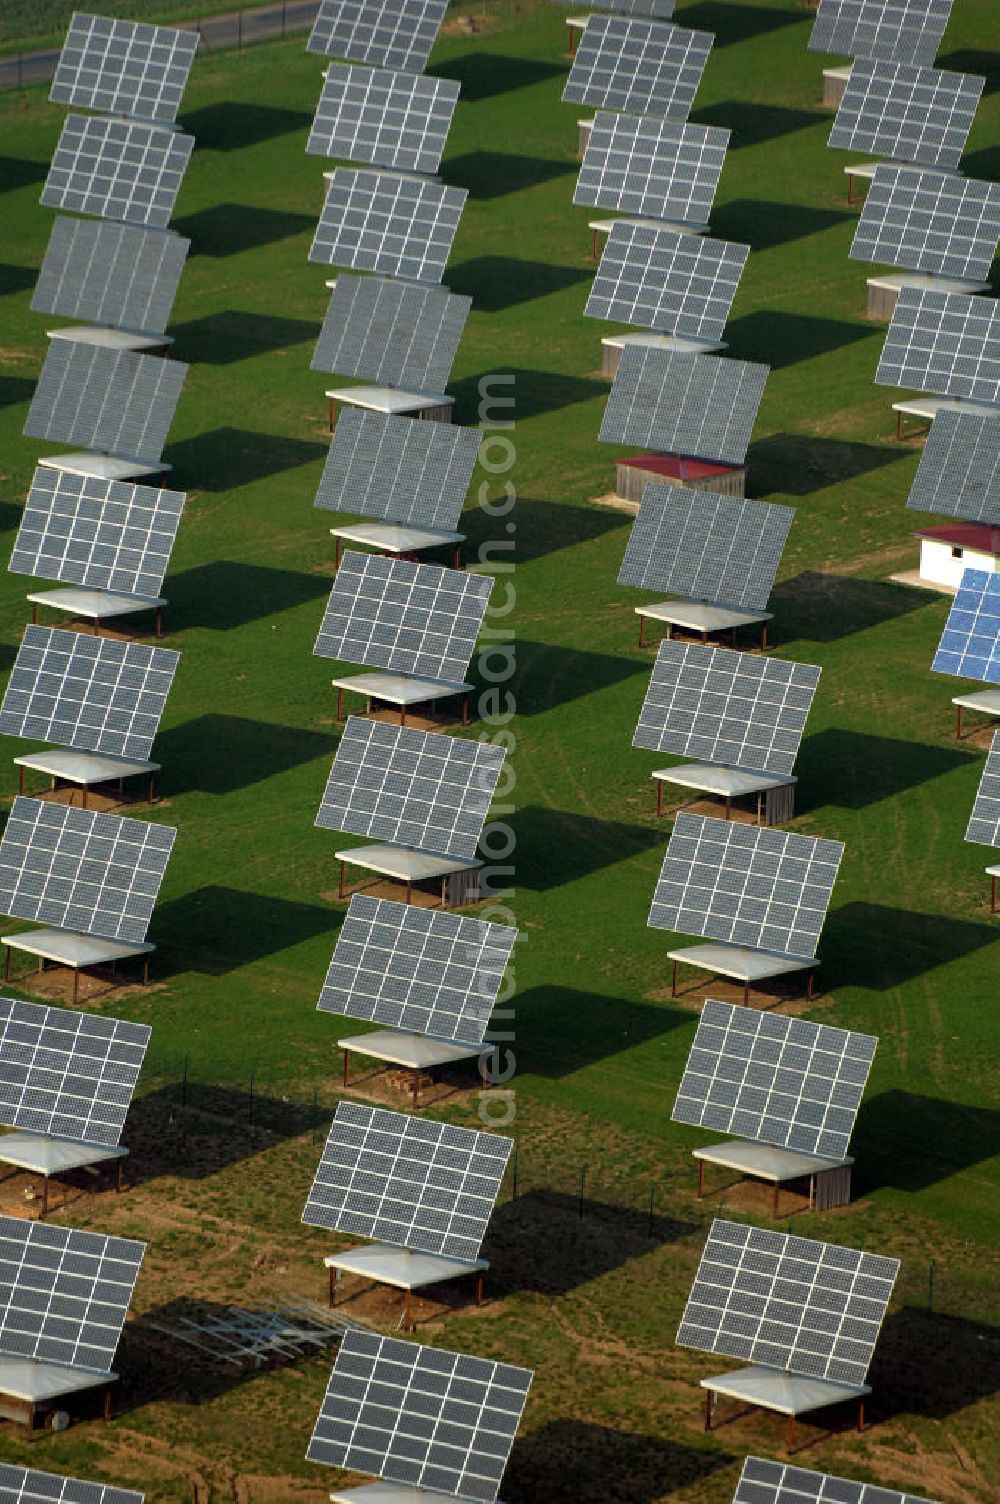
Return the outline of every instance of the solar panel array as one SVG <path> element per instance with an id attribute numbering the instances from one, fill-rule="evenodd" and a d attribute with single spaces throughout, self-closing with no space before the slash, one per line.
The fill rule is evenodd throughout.
<path id="1" fill-rule="evenodd" d="M 65 442 L 144 461 L 157 461 L 161 455 L 189 367 L 184 362 L 60 340 L 50 344 L 23 430 L 26 435 Z"/>
<path id="2" fill-rule="evenodd" d="M 712 34 L 645 19 L 599 14 L 589 16 L 562 95 L 563 101 L 581 103 L 593 107 L 684 120 L 691 110 L 714 39 Z"/>
<path id="3" fill-rule="evenodd" d="M 186 499 L 183 493 L 79 476 L 41 467 L 35 471 L 10 561 L 10 572 L 153 599 L 160 593 Z"/>
<path id="4" fill-rule="evenodd" d="M 948 22 L 953 0 L 821 0 L 807 46 L 810 50 L 848 56 L 926 65 L 933 63 Z"/>
<path id="5" fill-rule="evenodd" d="M 407 171 L 433 174 L 438 171 L 461 86 L 453 81 L 385 70 L 330 64 L 306 147 L 307 153 L 369 163 Z"/>
<path id="6" fill-rule="evenodd" d="M 813 665 L 735 653 L 730 650 L 663 639 L 660 646 L 633 740 L 635 747 L 693 757 L 728 766 L 791 775 L 821 670 Z"/>
<path id="7" fill-rule="evenodd" d="M 105 1373 L 111 1369 L 146 1244 L 133 1240 L 0 1215 L 0 1357 L 13 1356 Z"/>
<path id="8" fill-rule="evenodd" d="M 769 368 L 759 364 L 710 356 L 696 356 L 648 346 L 627 346 L 623 348 L 598 437 L 605 442 L 640 445 L 684 456 L 737 465 L 744 463 Z"/>
<path id="9" fill-rule="evenodd" d="M 113 1146 L 118 1145 L 152 1030 L 147 1025 L 0 997 L 0 1122 L 30 1132 Z"/>
<path id="10" fill-rule="evenodd" d="M 351 1103 L 339 1103 L 302 1216 L 303 1223 L 386 1242 L 405 1248 L 467 1260 L 477 1259 L 513 1145 L 510 1138 Z"/>
<path id="11" fill-rule="evenodd" d="M 932 665 L 932 671 L 978 680 L 993 684 L 1000 683 L 1000 573 L 966 569 L 952 605 Z"/>
<path id="12" fill-rule="evenodd" d="M 148 759 L 180 656 L 170 649 L 30 625 L 25 630 L 0 710 L 0 733 L 121 757 Z"/>
<path id="13" fill-rule="evenodd" d="M 504 760 L 504 748 L 476 741 L 348 717 L 315 822 L 320 827 L 349 832 L 461 859 L 475 860 L 479 841 Z"/>
<path id="14" fill-rule="evenodd" d="M 856 1386 L 863 1386 L 899 1268 L 899 1260 L 836 1245 L 717 1219 L 713 1222 L 677 1335 L 678 1344 L 801 1375 Z"/>
<path id="15" fill-rule="evenodd" d="M 0 844 L 0 913 L 126 943 L 143 943 L 176 834 L 175 828 L 16 796 Z"/>
<path id="16" fill-rule="evenodd" d="M 345 407 L 339 416 L 315 501 L 317 507 L 453 531 L 461 514 L 478 455 L 480 435 L 476 429 L 391 416 Z"/>
<path id="17" fill-rule="evenodd" d="M 406 285 L 376 277 L 340 276 L 331 297 L 310 368 L 315 370 L 336 372 L 404 388 L 437 393 L 445 390 L 471 305 L 471 298 L 441 288 Z"/>
<path id="18" fill-rule="evenodd" d="M 1000 234 L 1000 185 L 972 179 L 964 179 L 891 163 L 878 164 L 864 203 L 850 253 L 851 258 L 940 275 L 975 280 L 987 280 Z"/>
<path id="19" fill-rule="evenodd" d="M 516 937 L 514 927 L 354 894 L 352 898 L 325 978 L 318 1005 L 319 1010 L 471 1045 L 482 1043 Z"/>
<path id="20" fill-rule="evenodd" d="M 855 60 L 827 143 L 832 147 L 947 169 L 958 168 L 986 79 L 979 76 L 859 58 Z"/>
<path id="21" fill-rule="evenodd" d="M 814 958 L 844 848 L 841 842 L 680 812 L 676 818 L 650 910 L 649 925 L 654 927 L 803 959 Z"/>
<path id="22" fill-rule="evenodd" d="M 911 509 L 934 512 L 992 525 L 1000 525 L 1000 423 L 995 418 L 968 412 L 942 410 L 934 418 L 906 504 Z"/>
<path id="23" fill-rule="evenodd" d="M 496 1498 L 533 1376 L 529 1370 L 351 1328 L 344 1334 L 307 1454 L 309 1460 L 380 1477 L 385 1481 L 492 1503 Z"/>
<path id="24" fill-rule="evenodd" d="M 55 72 L 49 96 L 52 101 L 110 113 L 123 114 L 168 124 L 175 120 L 199 43 L 198 32 L 165 26 L 156 26 L 77 12 L 72 18 Z"/>
<path id="25" fill-rule="evenodd" d="M 166 328 L 191 242 L 171 232 L 167 232 L 111 222 L 96 222 L 59 216 L 55 220 L 31 303 L 31 309 L 146 334 L 161 334 Z"/>
<path id="26" fill-rule="evenodd" d="M 720 340 L 749 252 L 748 246 L 681 233 L 668 229 L 619 221 L 612 226 L 584 312 L 588 316 L 621 322 L 682 336 L 712 340 Z"/>
<path id="27" fill-rule="evenodd" d="M 706 999 L 673 1107 L 672 1120 L 811 1155 L 843 1160 L 848 1154 L 851 1137 L 878 1041 L 875 1036 Z"/>
<path id="28" fill-rule="evenodd" d="M 1000 733 L 995 733 L 983 771 L 965 837 L 966 841 L 995 847 L 1000 845 Z"/>
<path id="29" fill-rule="evenodd" d="M 574 194 L 574 203 L 665 220 L 698 223 L 707 222 L 719 183 L 731 132 L 719 127 L 676 122 L 649 115 L 638 117 L 598 112 L 591 128 Z"/>
<path id="30" fill-rule="evenodd" d="M 899 292 L 875 376 L 876 384 L 904 387 L 993 404 L 1000 404 L 1000 308 L 994 300 L 921 288 L 904 286 Z"/>
<path id="31" fill-rule="evenodd" d="M 313 652 L 321 656 L 460 684 L 466 675 L 484 619 L 493 583 L 492 578 L 434 565 L 348 551 L 343 554 Z"/>
<path id="32" fill-rule="evenodd" d="M 144 1495 L 133 1491 L 21 1467 L 10 1463 L 0 1462 L 0 1501 L 4 1504 L 143 1504 Z"/>
<path id="33" fill-rule="evenodd" d="M 669 486 L 647 484 L 630 534 L 618 580 L 620 584 L 757 610 L 765 610 L 795 511 L 787 506 Z"/>
<path id="34" fill-rule="evenodd" d="M 786 1463 L 780 1463 L 751 1456 L 746 1458 L 732 1504 L 932 1504 L 928 1500 L 879 1485 L 868 1484 L 811 1471 Z"/>
<path id="35" fill-rule="evenodd" d="M 339 168 L 332 175 L 308 260 L 388 276 L 440 283 L 468 194 L 464 189 L 369 170 Z"/>
<path id="36" fill-rule="evenodd" d="M 193 136 L 140 123 L 69 114 L 65 122 L 40 199 L 44 206 L 159 228 L 167 227 L 194 144 Z"/>
<path id="37" fill-rule="evenodd" d="M 447 9 L 447 0 L 322 0 L 306 47 L 309 52 L 416 73 L 424 70 Z"/>

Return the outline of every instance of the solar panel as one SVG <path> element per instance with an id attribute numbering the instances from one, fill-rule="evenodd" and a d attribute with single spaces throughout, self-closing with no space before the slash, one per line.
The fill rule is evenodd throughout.
<path id="1" fill-rule="evenodd" d="M 370 170 L 339 168 L 332 175 L 308 260 L 377 274 L 437 283 L 441 281 L 468 194 L 465 189 Z"/>
<path id="2" fill-rule="evenodd" d="M 0 1122 L 31 1132 L 114 1146 L 118 1145 L 151 1033 L 148 1025 L 0 997 Z"/>
<path id="3" fill-rule="evenodd" d="M 598 437 L 605 442 L 636 444 L 691 457 L 738 465 L 744 462 L 769 368 L 759 364 L 710 356 L 695 356 L 649 346 L 624 346 Z"/>
<path id="4" fill-rule="evenodd" d="M 74 13 L 54 74 L 49 99 L 57 102 L 108 113 L 125 114 L 168 124 L 175 120 L 199 43 L 198 32 L 131 22 L 98 15 Z"/>
<path id="5" fill-rule="evenodd" d="M 510 1138 L 342 1101 L 338 1106 L 302 1216 L 303 1223 L 375 1239 L 409 1249 L 468 1260 L 478 1257 L 513 1144 Z"/>
<path id="6" fill-rule="evenodd" d="M 143 1504 L 144 1495 L 133 1491 L 21 1467 L 0 1461 L 0 1504 L 57 1504 L 113 1504 Z"/>
<path id="7" fill-rule="evenodd" d="M 29 436 L 85 445 L 91 449 L 155 462 L 161 455 L 189 367 L 184 362 L 60 340 L 50 344 L 22 432 Z"/>
<path id="8" fill-rule="evenodd" d="M 561 99 L 594 107 L 685 120 L 696 95 L 714 38 L 711 33 L 686 29 L 651 20 L 599 14 L 588 17 Z"/>
<path id="9" fill-rule="evenodd" d="M 330 64 L 306 148 L 308 153 L 430 174 L 437 173 L 460 91 L 458 82 L 386 70 Z"/>
<path id="10" fill-rule="evenodd" d="M 980 76 L 856 58 L 828 140 L 828 146 L 948 169 L 957 167 L 965 146 L 986 79 Z"/>
<path id="11" fill-rule="evenodd" d="M 31 309 L 144 334 L 160 334 L 166 329 L 191 241 L 170 232 L 149 230 L 117 223 L 74 219 L 61 216 L 56 218 L 31 303 Z"/>
<path id="12" fill-rule="evenodd" d="M 169 649 L 34 625 L 26 626 L 0 710 L 0 732 L 87 751 L 143 760 L 148 759 L 181 654 Z"/>
<path id="13" fill-rule="evenodd" d="M 1000 731 L 994 737 L 983 771 L 965 836 L 965 841 L 995 847 L 1000 845 Z"/>
<path id="14" fill-rule="evenodd" d="M 316 507 L 453 531 L 461 515 L 479 450 L 480 430 L 393 416 L 346 407 L 340 413 L 315 501 Z"/>
<path id="15" fill-rule="evenodd" d="M 966 568 L 952 605 L 932 665 L 932 671 L 992 683 L 1000 683 L 1000 574 Z"/>
<path id="16" fill-rule="evenodd" d="M 934 512 L 1000 526 L 1000 423 L 995 418 L 969 412 L 942 410 L 935 415 L 906 504 L 911 509 Z"/>
<path id="17" fill-rule="evenodd" d="M 416 73 L 423 72 L 447 9 L 447 0 L 322 0 L 306 48 L 310 52 Z"/>
<path id="18" fill-rule="evenodd" d="M 380 1477 L 385 1480 L 492 1504 L 496 1498 L 531 1383 L 531 1371 L 353 1328 L 344 1334 L 307 1454 L 309 1460 Z"/>
<path id="19" fill-rule="evenodd" d="M 159 596 L 186 499 L 185 493 L 73 475 L 40 466 L 34 474 L 10 561 L 10 572 L 151 598 Z"/>
<path id="20" fill-rule="evenodd" d="M 706 999 L 671 1114 L 673 1120 L 803 1153 L 838 1159 L 845 1159 L 878 1041 L 875 1036 Z"/>
<path id="21" fill-rule="evenodd" d="M 440 287 L 416 287 L 373 277 L 338 276 L 311 363 L 311 369 L 336 372 L 406 389 L 441 392 L 445 390 L 471 305 L 471 297 L 451 293 Z"/>
<path id="22" fill-rule="evenodd" d="M 928 1500 L 877 1485 L 862 1483 L 751 1456 L 746 1458 L 732 1504 L 932 1504 Z"/>
<path id="23" fill-rule="evenodd" d="M 513 927 L 355 894 L 351 899 L 326 976 L 318 1005 L 320 1011 L 361 1019 L 438 1038 L 476 1045 L 482 1043 L 517 934 Z"/>
<path id="24" fill-rule="evenodd" d="M 995 404 L 1000 403 L 1000 307 L 995 300 L 905 286 L 899 292 L 875 376 L 876 384 L 909 388 Z"/>
<path id="25" fill-rule="evenodd" d="M 485 614 L 494 579 L 436 565 L 348 551 L 342 557 L 313 652 L 320 656 L 460 684 L 468 670 Z"/>
<path id="26" fill-rule="evenodd" d="M 709 217 L 723 167 L 731 132 L 723 128 L 671 121 L 652 116 L 635 117 L 599 112 L 593 122 L 574 193 L 574 203 L 666 220 L 705 222 Z"/>
<path id="27" fill-rule="evenodd" d="M 877 166 L 865 200 L 850 253 L 851 258 L 946 276 L 981 280 L 988 278 L 1000 231 L 1000 185 L 944 175 L 930 171 L 883 163 Z"/>
<path id="28" fill-rule="evenodd" d="M 813 51 L 923 65 L 932 64 L 948 23 L 952 0 L 821 0 L 807 46 Z"/>
<path id="29" fill-rule="evenodd" d="M 749 246 L 621 221 L 615 223 L 608 237 L 584 312 L 587 316 L 626 323 L 682 336 L 712 340 L 720 340 L 749 252 Z"/>
<path id="30" fill-rule="evenodd" d="M 146 1245 L 133 1240 L 0 1215 L 0 1354 L 107 1373 L 111 1368 Z"/>
<path id="31" fill-rule="evenodd" d="M 39 202 L 47 206 L 110 219 L 163 228 L 168 224 L 194 144 L 194 136 L 133 122 L 69 114 L 66 119 Z"/>
<path id="32" fill-rule="evenodd" d="M 20 797 L 15 797 L 0 845 L 0 913 L 91 935 L 133 943 L 143 943 L 176 834 L 173 827 Z"/>
<path id="33" fill-rule="evenodd" d="M 349 832 L 454 857 L 473 860 L 505 757 L 503 748 L 476 741 L 348 717 L 315 823 L 320 827 Z"/>
<path id="34" fill-rule="evenodd" d="M 804 958 L 814 958 L 844 848 L 841 842 L 678 812 L 650 910 L 648 925 L 689 935 L 699 935 L 740 946 Z"/>
<path id="35" fill-rule="evenodd" d="M 863 1385 L 899 1267 L 899 1260 L 836 1245 L 718 1219 L 713 1222 L 677 1335 L 678 1344 L 793 1373 L 853 1385 Z"/>
<path id="36" fill-rule="evenodd" d="M 634 747 L 689 756 L 729 766 L 789 775 L 792 770 L 821 671 L 817 666 L 734 653 L 730 650 L 663 639 L 660 646 L 633 740 Z"/>
<path id="37" fill-rule="evenodd" d="M 795 511 L 787 506 L 700 492 L 679 487 L 651 484 L 645 488 L 618 577 L 619 584 L 756 610 L 765 610 Z"/>

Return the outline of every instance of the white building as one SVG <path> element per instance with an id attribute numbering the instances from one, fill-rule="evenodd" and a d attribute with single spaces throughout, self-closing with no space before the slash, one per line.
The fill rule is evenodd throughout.
<path id="1" fill-rule="evenodd" d="M 914 535 L 921 541 L 919 577 L 913 582 L 951 592 L 957 591 L 964 570 L 972 568 L 992 572 L 1000 569 L 1000 528 L 976 523 L 954 523 L 917 530 Z"/>

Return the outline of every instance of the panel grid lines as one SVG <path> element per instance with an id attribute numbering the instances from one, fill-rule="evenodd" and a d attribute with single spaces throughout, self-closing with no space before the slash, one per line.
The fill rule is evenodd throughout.
<path id="1" fill-rule="evenodd" d="M 461 515 L 478 455 L 481 435 L 478 429 L 384 415 L 346 406 L 340 413 L 315 500 L 316 507 L 402 523 L 415 523 L 442 530 L 454 530 Z"/>
<path id="2" fill-rule="evenodd" d="M 720 340 L 749 254 L 748 246 L 619 220 L 609 233 L 584 312 L 587 316 L 626 323 L 681 336 Z"/>
<path id="3" fill-rule="evenodd" d="M 446 388 L 471 305 L 471 297 L 451 293 L 440 287 L 405 285 L 378 277 L 338 276 L 311 363 L 311 369 L 356 377 L 405 389 L 441 394 Z M 424 429 L 440 426 L 423 422 Z"/>
<path id="4" fill-rule="evenodd" d="M 307 153 L 429 174 L 437 173 L 460 91 L 458 82 L 386 70 L 330 64 L 306 147 Z"/>
<path id="5" fill-rule="evenodd" d="M 465 189 L 360 169 L 338 168 L 332 175 L 308 260 L 393 277 L 439 283 L 443 275 L 468 194 Z"/>
<path id="6" fill-rule="evenodd" d="M 310 52 L 416 73 L 424 71 L 447 8 L 447 0 L 322 0 L 306 48 Z"/>
<path id="7" fill-rule="evenodd" d="M 994 684 L 1000 682 L 1000 574 L 981 570 L 965 569 L 952 605 L 932 665 L 932 671 Z"/>
<path id="8" fill-rule="evenodd" d="M 811 50 L 856 58 L 862 57 L 922 65 L 932 64 L 948 23 L 953 0 L 821 0 L 807 46 Z"/>
<path id="9" fill-rule="evenodd" d="M 853 62 L 850 77 L 827 142 L 832 147 L 952 170 L 958 167 L 986 80 L 980 76 L 858 58 Z"/>
<path id="10" fill-rule="evenodd" d="M 588 18 L 561 98 L 565 102 L 575 102 L 598 108 L 684 120 L 692 107 L 714 39 L 712 34 L 645 19 L 595 14 Z"/>
<path id="11" fill-rule="evenodd" d="M 732 1504 L 932 1504 L 928 1500 L 879 1485 L 862 1483 L 808 1470 L 786 1463 L 780 1463 L 751 1456 L 746 1458 Z"/>
<path id="12" fill-rule="evenodd" d="M 145 461 L 157 461 L 161 455 L 189 367 L 183 362 L 60 340 L 50 344 L 23 429 L 25 435 L 68 443 L 78 443 L 95 450 Z"/>
<path id="13" fill-rule="evenodd" d="M 60 216 L 56 218 L 31 302 L 31 309 L 144 334 L 162 334 L 169 319 L 191 241 L 173 233 L 108 222 L 81 220 Z"/>
<path id="14" fill-rule="evenodd" d="M 133 1491 L 18 1466 L 10 1463 L 0 1462 L 0 1499 L 5 1504 L 143 1504 L 144 1495 Z"/>
<path id="15" fill-rule="evenodd" d="M 624 346 L 599 432 L 600 441 L 648 446 L 659 451 L 735 465 L 744 463 L 769 368 L 759 364 L 707 355 L 696 356 L 645 346 Z"/>
<path id="16" fill-rule="evenodd" d="M 968 412 L 941 410 L 934 417 L 906 503 L 908 508 L 962 518 L 990 525 L 1000 525 L 1000 419 Z"/>
<path id="17" fill-rule="evenodd" d="M 875 376 L 876 384 L 907 388 L 993 404 L 1000 404 L 1000 308 L 995 300 L 905 286 L 899 292 Z"/>
<path id="18" fill-rule="evenodd" d="M 168 224 L 194 144 L 193 136 L 136 123 L 70 114 L 66 119 L 39 202 L 48 207 L 161 228 Z"/>
<path id="19" fill-rule="evenodd" d="M 73 15 L 58 61 L 50 93 L 50 100 L 108 113 L 128 114 L 163 123 L 174 122 L 199 44 L 198 32 L 166 26 L 151 25 L 78 12 Z"/>
<path id="20" fill-rule="evenodd" d="M 994 735 L 981 778 L 965 836 L 967 842 L 995 847 L 1000 846 L 1000 731 Z"/>
<path id="21" fill-rule="evenodd" d="M 731 132 L 722 128 L 669 121 L 653 116 L 634 117 L 599 112 L 593 122 L 574 193 L 573 203 L 666 220 L 705 222 L 709 217 L 721 175 Z"/>
<path id="22" fill-rule="evenodd" d="M 864 203 L 850 252 L 850 258 L 932 274 L 987 281 L 1000 233 L 1000 185 L 972 179 L 962 179 L 891 163 L 878 164 Z"/>

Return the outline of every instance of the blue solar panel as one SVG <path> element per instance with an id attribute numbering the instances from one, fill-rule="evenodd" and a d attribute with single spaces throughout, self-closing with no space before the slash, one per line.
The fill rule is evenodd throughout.
<path id="1" fill-rule="evenodd" d="M 932 666 L 932 671 L 992 683 L 1000 683 L 1000 574 L 966 568 L 945 626 Z"/>

